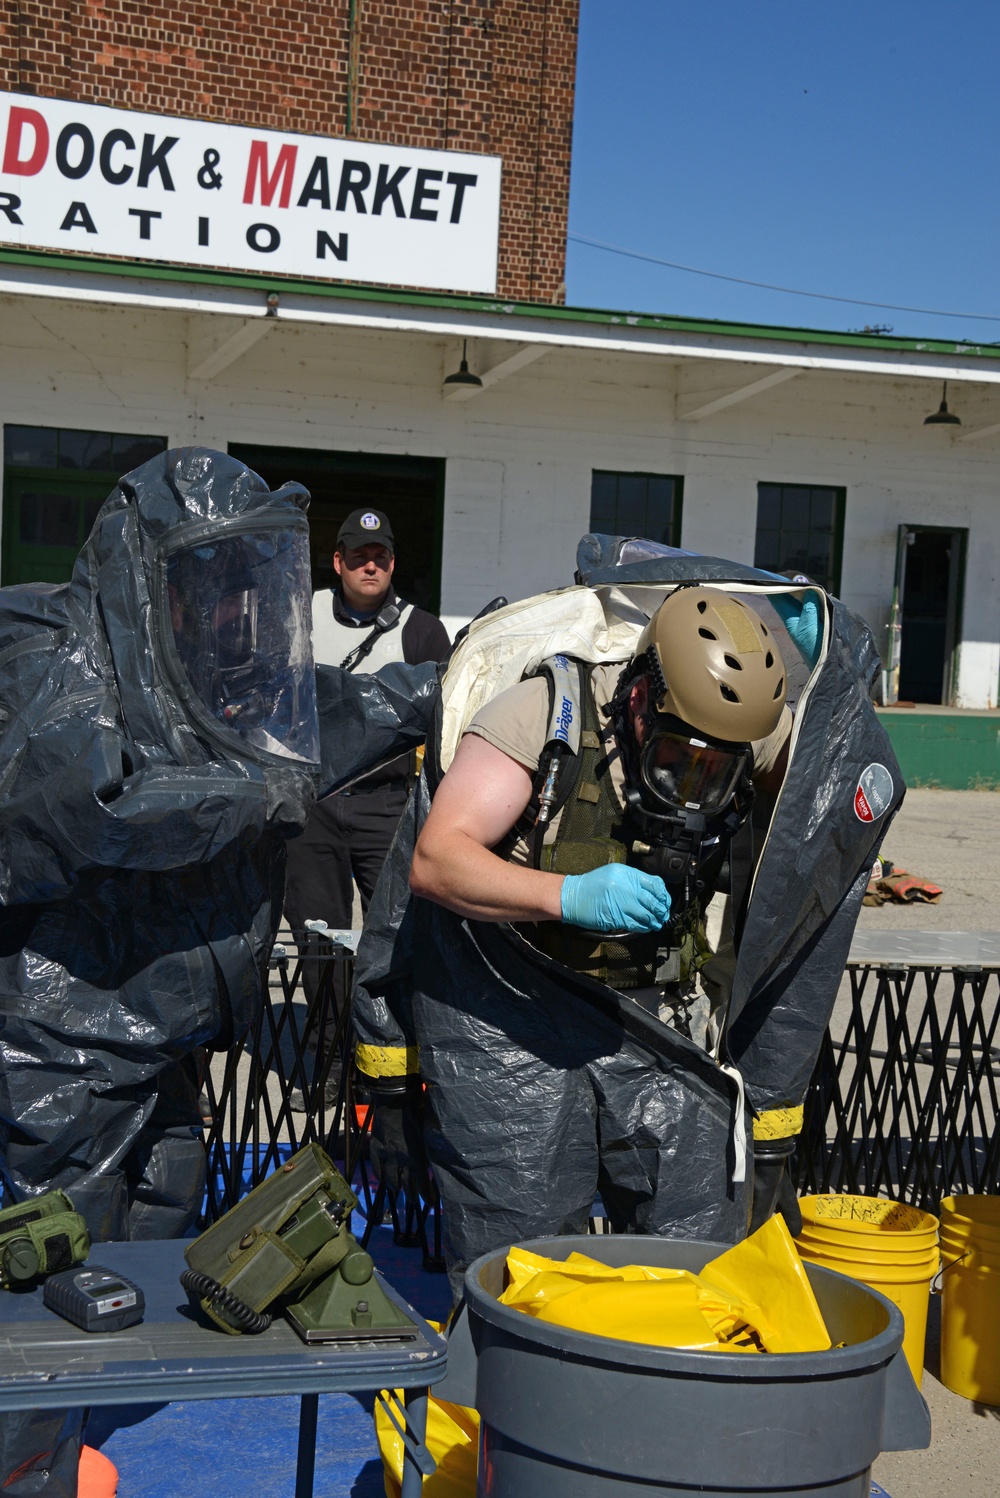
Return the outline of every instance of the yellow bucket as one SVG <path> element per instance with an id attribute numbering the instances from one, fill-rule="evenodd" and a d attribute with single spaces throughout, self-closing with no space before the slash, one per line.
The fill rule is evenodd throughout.
<path id="1" fill-rule="evenodd" d="M 838 1241 L 831 1235 L 820 1238 L 804 1230 L 795 1241 L 801 1255 L 806 1250 L 828 1258 L 880 1266 L 885 1264 L 885 1252 L 880 1250 L 880 1246 L 870 1247 L 854 1247 L 854 1241 L 847 1243 L 842 1240 Z M 934 1250 L 934 1245 L 914 1248 L 898 1246 L 894 1241 L 892 1248 L 893 1262 L 916 1268 L 924 1265 Z"/>
<path id="2" fill-rule="evenodd" d="M 876 1198 L 840 1194 L 802 1198 L 803 1231 L 796 1241 L 802 1258 L 853 1278 L 873 1288 L 897 1305 L 905 1320 L 903 1350 L 918 1388 L 921 1384 L 930 1286 L 941 1262 L 937 1243 L 938 1223 L 935 1217 L 909 1205 Z"/>
<path id="3" fill-rule="evenodd" d="M 949 1389 L 967 1398 L 991 1405 L 1000 1405 L 1000 1197 L 966 1195 L 943 1199 L 941 1206 L 942 1289 L 941 1328 L 941 1380 Z"/>
<path id="4" fill-rule="evenodd" d="M 938 1218 L 908 1204 L 885 1199 L 843 1194 L 800 1197 L 804 1230 L 813 1233 L 833 1233 L 839 1242 L 849 1238 L 869 1238 L 873 1235 L 895 1234 L 899 1247 L 933 1246 L 938 1240 Z"/>

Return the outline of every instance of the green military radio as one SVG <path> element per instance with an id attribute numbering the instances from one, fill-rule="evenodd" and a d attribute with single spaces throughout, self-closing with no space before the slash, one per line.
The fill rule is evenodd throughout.
<path id="1" fill-rule="evenodd" d="M 0 1210 L 0 1286 L 5 1289 L 27 1284 L 39 1277 L 68 1269 L 85 1261 L 90 1249 L 90 1239 L 85 1220 L 74 1209 L 68 1196 L 60 1190 L 53 1190 Z"/>
<path id="2" fill-rule="evenodd" d="M 314 1144 L 300 1150 L 185 1249 L 186 1268 L 180 1282 L 205 1313 L 228 1334 L 264 1332 L 272 1321 L 271 1307 L 277 1304 L 303 1340 L 310 1342 L 350 1340 L 406 1341 L 418 1335 L 416 1326 L 392 1301 L 376 1279 L 372 1259 L 351 1234 L 348 1226 L 357 1198 L 325 1153 Z"/>

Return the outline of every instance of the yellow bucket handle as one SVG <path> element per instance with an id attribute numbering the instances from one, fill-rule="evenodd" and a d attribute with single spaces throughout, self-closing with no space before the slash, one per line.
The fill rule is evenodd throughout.
<path id="1" fill-rule="evenodd" d="M 942 1286 L 939 1282 L 948 1270 L 969 1257 L 971 1250 L 966 1248 L 959 1256 L 948 1263 L 941 1266 L 931 1283 L 930 1293 L 937 1295 L 942 1294 Z"/>

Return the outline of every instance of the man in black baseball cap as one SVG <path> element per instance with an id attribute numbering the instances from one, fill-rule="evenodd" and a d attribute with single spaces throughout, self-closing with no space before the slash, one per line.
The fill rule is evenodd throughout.
<path id="1" fill-rule="evenodd" d="M 395 562 L 393 533 L 388 518 L 383 512 L 370 509 L 352 511 L 339 528 L 333 565 L 340 581 L 332 594 L 319 593 L 314 601 L 314 611 L 318 609 L 322 617 L 314 617 L 314 628 L 323 631 L 330 621 L 326 605 L 328 600 L 334 621 L 356 631 L 359 625 L 368 625 L 364 635 L 369 635 L 373 623 L 388 603 Z M 361 662 L 350 658 L 361 641 L 337 637 L 326 642 L 329 647 L 322 659 L 328 663 L 356 668 Z M 332 658 L 338 653 L 341 643 L 348 646 L 347 661 Z M 378 637 L 376 633 L 365 654 L 371 653 Z M 342 608 L 337 608 L 338 596 Z M 364 669 L 378 669 L 367 665 Z"/>
<path id="2" fill-rule="evenodd" d="M 440 620 L 397 596 L 392 581 L 395 564 L 395 545 L 391 524 L 385 512 L 368 508 L 352 510 L 339 529 L 333 561 L 338 585 L 317 591 L 313 597 L 313 651 L 316 662 L 360 673 L 374 673 L 394 660 L 414 664 L 444 659 L 451 646 Z M 316 803 L 303 835 L 289 842 L 285 913 L 303 956 L 308 957 L 314 939 L 305 930 L 305 921 L 325 921 L 331 929 L 350 929 L 356 883 L 365 913 L 405 803 L 412 769 L 408 755 L 371 774 L 348 791 Z M 314 995 L 320 966 L 311 956 L 304 964 L 303 979 L 308 998 Z M 293 1106 L 307 1107 L 310 1100 L 293 1094 Z M 334 1101 L 336 1076 L 326 1088 L 328 1101 Z M 318 1066 L 325 1063 L 321 1036 Z"/>

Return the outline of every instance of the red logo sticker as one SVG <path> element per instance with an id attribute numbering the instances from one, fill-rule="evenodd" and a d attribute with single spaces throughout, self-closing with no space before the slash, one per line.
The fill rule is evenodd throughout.
<path id="1" fill-rule="evenodd" d="M 894 785 L 891 775 L 886 767 L 879 763 L 874 763 L 867 766 L 860 777 L 854 798 L 854 811 L 859 820 L 866 823 L 871 823 L 879 819 L 888 809 L 892 803 L 894 792 Z"/>

